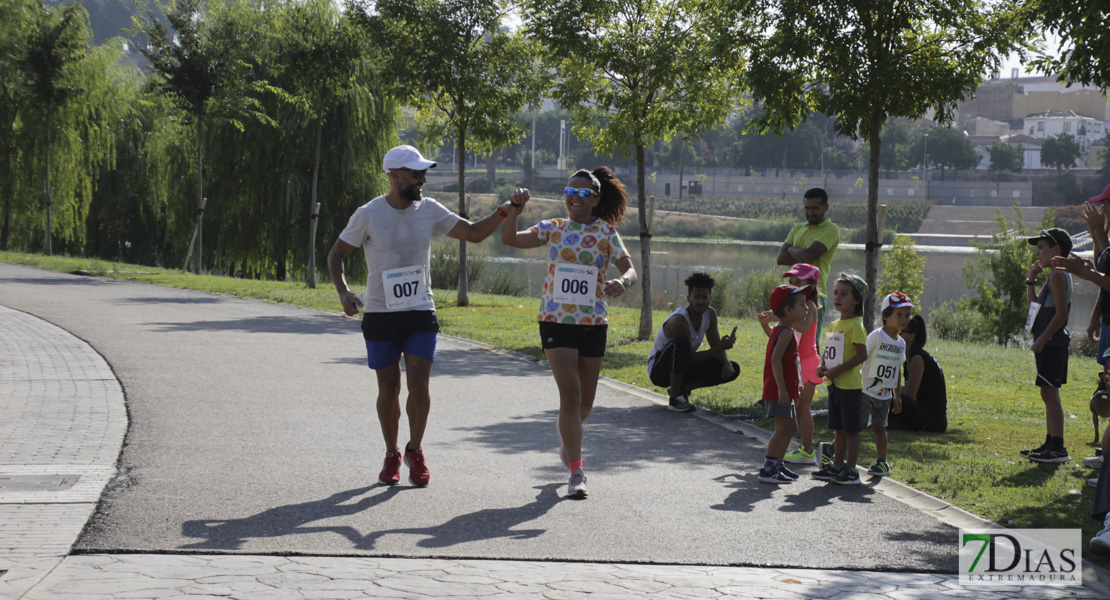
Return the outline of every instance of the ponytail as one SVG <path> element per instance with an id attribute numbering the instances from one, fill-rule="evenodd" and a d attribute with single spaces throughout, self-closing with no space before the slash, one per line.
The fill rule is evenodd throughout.
<path id="1" fill-rule="evenodd" d="M 607 166 L 600 166 L 593 170 L 590 177 L 599 183 L 599 202 L 593 211 L 594 215 L 614 226 L 618 226 L 623 221 L 628 202 L 624 185 Z"/>

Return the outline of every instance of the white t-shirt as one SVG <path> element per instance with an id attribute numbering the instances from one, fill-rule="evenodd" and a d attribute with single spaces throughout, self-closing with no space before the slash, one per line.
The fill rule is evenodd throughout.
<path id="1" fill-rule="evenodd" d="M 899 385 L 901 380 L 901 366 L 906 360 L 905 354 L 906 344 L 900 336 L 890 337 L 881 327 L 872 331 L 867 337 L 866 348 L 867 356 L 862 367 L 862 374 L 863 392 L 872 397 L 882 400 L 892 399 L 892 390 Z"/>
<path id="2" fill-rule="evenodd" d="M 384 196 L 379 196 L 355 211 L 339 238 L 350 245 L 363 248 L 369 272 L 365 298 L 365 312 L 390 312 L 394 310 L 434 310 L 430 271 L 430 254 L 431 238 L 434 233 L 445 235 L 460 221 L 460 217 L 433 199 L 425 198 L 402 210 L 390 206 Z M 383 279 L 383 272 L 392 279 L 388 295 Z"/>

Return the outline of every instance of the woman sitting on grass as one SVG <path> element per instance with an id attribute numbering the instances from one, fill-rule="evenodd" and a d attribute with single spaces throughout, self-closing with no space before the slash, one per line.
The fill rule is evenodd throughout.
<path id="1" fill-rule="evenodd" d="M 924 320 L 919 314 L 911 318 L 908 324 L 901 334 L 907 345 L 907 359 L 904 365 L 905 385 L 902 389 L 902 410 L 900 414 L 891 413 L 887 429 L 934 432 L 945 432 L 947 427 L 946 407 L 947 403 L 946 385 L 942 369 L 933 357 L 924 349 L 927 339 L 927 332 Z"/>

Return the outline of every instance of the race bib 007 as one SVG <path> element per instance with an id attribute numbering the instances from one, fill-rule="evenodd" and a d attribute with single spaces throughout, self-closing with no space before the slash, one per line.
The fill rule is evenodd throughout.
<path id="1" fill-rule="evenodd" d="M 422 289 L 424 285 L 424 266 L 409 266 L 382 272 L 383 285 L 387 310 L 402 310 L 419 305 L 426 297 L 427 290 Z"/>
<path id="2" fill-rule="evenodd" d="M 554 276 L 554 288 L 553 301 L 563 304 L 588 305 L 593 306 L 596 302 L 598 267 L 566 263 L 560 263 L 556 265 Z"/>

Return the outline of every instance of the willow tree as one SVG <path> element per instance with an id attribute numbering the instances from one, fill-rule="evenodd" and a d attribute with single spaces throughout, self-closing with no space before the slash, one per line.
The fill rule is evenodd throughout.
<path id="1" fill-rule="evenodd" d="M 874 322 L 876 282 L 880 244 L 877 214 L 882 127 L 890 117 L 921 118 L 932 110 L 935 120 L 944 124 L 953 120 L 958 102 L 972 95 L 987 73 L 996 71 L 1003 56 L 1020 47 L 1025 33 L 1011 6 L 979 0 L 955 0 L 940 3 L 893 0 L 831 0 L 819 3 L 802 0 L 758 0 L 754 7 L 745 0 L 733 0 L 734 7 L 742 1 L 744 10 L 759 17 L 758 38 L 753 44 L 745 29 L 737 28 L 745 45 L 750 45 L 751 67 L 746 81 L 754 99 L 761 101 L 765 109 L 756 129 L 781 131 L 797 126 L 813 110 L 836 115 L 835 127 L 839 134 L 869 143 L 868 208 L 865 277 L 870 289 L 865 302 L 864 323 L 869 329 Z"/>
<path id="2" fill-rule="evenodd" d="M 5 93 L 12 95 L 12 105 L 4 108 L 7 132 L 13 136 L 5 141 L 8 169 L 16 165 L 6 185 L 12 195 L 5 198 L 3 243 L 8 241 L 10 219 L 29 203 L 29 189 L 20 187 L 20 170 L 34 167 L 42 176 L 43 219 L 42 252 L 53 254 L 55 233 L 77 244 L 84 240 L 86 219 L 97 169 L 111 165 L 114 147 L 111 129 L 121 107 L 116 96 L 119 78 L 126 76 L 116 63 L 121 55 L 121 43 L 117 38 L 94 48 L 86 13 L 80 5 L 65 7 L 47 7 L 36 2 L 15 6 L 14 25 L 23 22 L 22 49 L 8 64 L 12 69 L 6 72 Z M 17 33 L 2 36 L 8 40 L 20 39 Z M 23 227 L 38 230 L 37 224 L 23 223 Z"/>
<path id="3" fill-rule="evenodd" d="M 22 159 L 21 145 L 18 141 L 25 129 L 27 98 L 21 77 L 0 77 L 0 250 L 7 250 L 11 233 L 11 226 L 16 217 L 12 214 L 21 208 L 17 204 Z M 33 0 L 0 0 L 0 11 L 5 17 L 0 23 L 0 73 L 16 73 L 26 45 L 26 34 L 30 30 L 36 4 Z"/>
<path id="4" fill-rule="evenodd" d="M 289 0 L 281 12 L 275 67 L 288 78 L 290 97 L 314 128 L 313 162 L 309 206 L 310 213 L 307 270 L 306 280 L 309 288 L 316 288 L 316 263 L 315 242 L 319 209 L 317 195 L 323 127 L 325 119 L 353 89 L 356 83 L 355 76 L 363 56 L 357 34 L 332 0 Z"/>
<path id="5" fill-rule="evenodd" d="M 468 152 L 490 153 L 499 147 L 516 143 L 526 135 L 526 126 L 515 117 L 527 105 L 540 103 L 548 83 L 547 74 L 538 60 L 539 50 L 536 45 L 518 34 L 507 31 L 503 23 L 512 4 L 506 0 L 378 0 L 372 3 L 359 0 L 356 5 L 364 17 L 361 22 L 381 40 L 390 41 L 382 45 L 393 94 L 415 108 L 426 140 L 437 141 L 445 136 L 453 137 L 458 158 L 458 204 L 460 217 L 468 218 L 465 185 L 465 157 Z M 468 306 L 466 242 L 460 240 L 457 305 Z"/>
<path id="6" fill-rule="evenodd" d="M 645 149 L 660 139 L 669 140 L 676 135 L 695 137 L 699 131 L 721 124 L 737 105 L 741 53 L 717 53 L 717 26 L 727 18 L 721 2 L 706 0 L 527 0 L 524 4 L 525 23 L 533 36 L 547 47 L 547 60 L 557 73 L 555 100 L 573 113 L 576 136 L 590 140 L 598 154 L 634 153 L 637 167 L 636 181 L 642 257 L 638 268 L 642 285 L 642 304 L 638 338 L 647 340 L 653 333 L 650 255 L 651 237 L 645 190 Z"/>
<path id="7" fill-rule="evenodd" d="M 203 261 L 204 167 L 204 138 L 206 120 L 220 118 L 241 128 L 240 118 L 247 115 L 266 120 L 256 96 L 267 87 L 250 76 L 263 35 L 258 12 L 249 0 L 169 0 L 168 4 L 145 7 L 141 17 L 133 17 L 133 32 L 144 41 L 140 48 L 155 74 L 154 87 L 171 98 L 192 118 L 195 129 L 195 150 L 196 178 L 195 273 L 201 273 Z"/>

